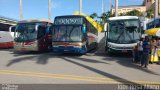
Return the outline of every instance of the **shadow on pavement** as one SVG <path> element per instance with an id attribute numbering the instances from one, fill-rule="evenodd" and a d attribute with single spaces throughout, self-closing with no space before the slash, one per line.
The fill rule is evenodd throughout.
<path id="1" fill-rule="evenodd" d="M 80 57 L 68 57 L 71 58 L 75 59 L 75 61 L 80 61 L 92 63 L 97 63 L 108 64 L 110 64 L 102 61 L 91 59 L 84 58 Z"/>
<path id="2" fill-rule="evenodd" d="M 115 61 L 119 64 L 126 67 L 127 68 L 132 68 L 137 69 L 150 74 L 156 75 L 160 75 L 160 74 L 157 73 L 152 71 L 149 69 L 144 68 L 140 67 L 140 65 L 133 63 L 132 56 L 130 55 L 120 55 L 122 54 L 116 55 L 117 54 L 110 56 L 105 57 L 107 56 L 104 56 L 104 58 L 102 60 L 109 62 L 111 61 Z"/>
<path id="3" fill-rule="evenodd" d="M 34 62 L 35 60 L 37 64 L 47 64 L 49 59 L 50 58 L 54 59 L 56 56 L 56 58 L 67 57 L 75 59 L 76 62 L 77 60 L 80 61 L 91 63 L 98 63 L 109 64 L 107 65 L 111 64 L 108 62 L 114 61 L 119 64 L 126 67 L 127 68 L 132 68 L 140 70 L 144 72 L 151 73 L 149 74 L 160 75 L 148 69 L 142 68 L 132 62 L 132 60 L 131 55 L 121 55 L 121 54 L 109 56 L 107 54 L 103 54 L 97 55 L 95 56 L 99 56 L 103 57 L 102 60 L 98 60 L 94 59 L 83 58 L 82 55 L 78 54 L 57 54 L 50 52 L 45 53 L 39 52 L 15 52 L 17 53 L 13 53 L 13 54 L 15 57 L 16 58 L 10 61 L 9 62 L 6 66 L 8 67 L 19 62 L 30 60 L 34 61 L 31 59 L 35 58 Z M 104 62 L 102 61 L 103 59 L 104 61 Z"/>
<path id="4" fill-rule="evenodd" d="M 64 60 L 79 66 L 89 70 L 96 73 L 106 77 L 109 78 L 110 78 L 114 80 L 123 84 L 129 84 L 136 85 L 140 85 L 140 84 L 127 80 L 117 76 L 111 74 L 97 69 L 93 67 L 88 66 L 80 63 L 73 60 L 67 59 L 69 58 L 61 57 L 63 60 L 64 58 Z M 140 89 L 135 89 L 138 90 L 142 90 Z M 142 84 L 141 86 L 143 86 Z M 151 88 L 150 90 L 152 90 Z"/>
<path id="5" fill-rule="evenodd" d="M 17 58 L 9 61 L 9 62 L 6 66 L 8 67 L 12 65 L 23 61 L 30 60 L 36 57 L 37 56 L 28 56 L 30 57 L 27 56 L 25 57 Z"/>
<path id="6" fill-rule="evenodd" d="M 10 60 L 8 64 L 6 66 L 8 67 L 14 64 L 25 61 L 36 61 L 37 64 L 47 64 L 49 58 L 51 58 L 55 57 L 53 54 L 48 52 L 48 53 L 34 52 L 17 52 L 19 53 L 14 53 L 15 59 Z"/>

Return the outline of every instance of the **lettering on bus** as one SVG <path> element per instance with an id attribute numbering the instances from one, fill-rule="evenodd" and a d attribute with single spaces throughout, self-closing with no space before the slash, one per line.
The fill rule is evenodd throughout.
<path id="1" fill-rule="evenodd" d="M 81 18 L 58 18 L 56 19 L 55 20 L 55 25 L 61 25 L 74 24 L 82 24 L 83 23 L 83 19 Z"/>

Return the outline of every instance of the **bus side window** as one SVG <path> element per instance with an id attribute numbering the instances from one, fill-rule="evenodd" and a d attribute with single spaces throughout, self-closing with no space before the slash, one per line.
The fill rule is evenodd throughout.
<path id="1" fill-rule="evenodd" d="M 15 32 L 15 28 L 17 28 L 15 26 L 11 28 L 11 32 Z"/>
<path id="2" fill-rule="evenodd" d="M 156 28 L 160 27 L 160 20 L 158 19 L 156 20 L 155 21 L 155 26 Z"/>
<path id="3" fill-rule="evenodd" d="M 46 27 L 42 26 L 39 26 L 38 29 L 38 38 L 41 38 L 45 35 L 46 31 Z"/>

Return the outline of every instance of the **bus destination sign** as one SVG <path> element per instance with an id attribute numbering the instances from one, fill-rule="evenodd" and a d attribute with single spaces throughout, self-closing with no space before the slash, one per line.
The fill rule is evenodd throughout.
<path id="1" fill-rule="evenodd" d="M 73 25 L 73 24 L 76 25 L 84 23 L 83 22 L 83 18 L 59 18 L 55 19 L 55 23 L 54 21 L 55 25 L 68 25 L 70 24 Z"/>

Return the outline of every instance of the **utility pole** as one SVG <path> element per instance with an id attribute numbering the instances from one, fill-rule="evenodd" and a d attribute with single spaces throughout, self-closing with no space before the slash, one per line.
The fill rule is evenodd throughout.
<path id="1" fill-rule="evenodd" d="M 115 17 L 119 16 L 118 15 L 118 0 L 115 0 Z"/>
<path id="2" fill-rule="evenodd" d="M 51 0 L 48 0 L 48 19 L 51 20 Z"/>
<path id="3" fill-rule="evenodd" d="M 105 4 L 104 6 L 104 0 L 102 0 L 102 15 L 105 11 L 104 8 Z"/>
<path id="4" fill-rule="evenodd" d="M 111 10 L 112 6 L 112 2 L 113 1 L 109 0 L 109 12 Z"/>
<path id="5" fill-rule="evenodd" d="M 157 18 L 158 16 L 158 0 L 155 0 L 155 7 L 154 5 L 155 9 L 154 18 Z"/>
<path id="6" fill-rule="evenodd" d="M 23 18 L 22 7 L 22 0 L 20 0 L 20 20 L 24 19 Z"/>
<path id="7" fill-rule="evenodd" d="M 79 0 L 79 13 L 81 16 L 82 12 L 82 0 Z"/>
<path id="8" fill-rule="evenodd" d="M 105 20 L 104 22 L 105 17 L 104 15 L 105 13 L 105 2 L 106 1 L 102 0 L 102 22 L 104 25 Z"/>

